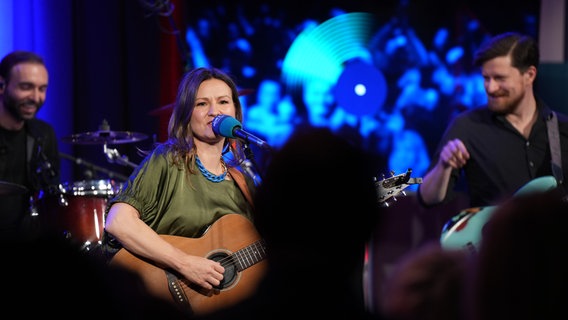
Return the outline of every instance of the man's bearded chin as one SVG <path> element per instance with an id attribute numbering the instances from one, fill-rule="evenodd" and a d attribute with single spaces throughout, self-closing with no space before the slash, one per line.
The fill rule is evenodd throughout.
<path id="1" fill-rule="evenodd" d="M 5 95 L 4 98 L 4 105 L 5 107 L 8 111 L 17 121 L 21 121 L 28 120 L 35 117 L 35 116 L 39 110 L 41 108 L 42 104 L 36 104 L 36 112 L 31 117 L 27 117 L 23 115 L 20 110 L 18 101 L 17 101 L 9 96 L 10 95 Z"/>
<path id="2" fill-rule="evenodd" d="M 521 96 L 517 96 L 519 97 L 512 98 L 512 100 L 508 100 L 505 104 L 499 104 L 494 101 L 488 103 L 489 109 L 494 112 L 498 114 L 503 114 L 503 115 L 511 113 L 515 111 L 521 102 L 523 97 Z"/>
<path id="3" fill-rule="evenodd" d="M 516 111 L 520 105 L 523 98 L 522 96 L 517 96 L 506 105 L 504 110 L 503 111 L 504 114 L 508 114 L 512 113 Z"/>

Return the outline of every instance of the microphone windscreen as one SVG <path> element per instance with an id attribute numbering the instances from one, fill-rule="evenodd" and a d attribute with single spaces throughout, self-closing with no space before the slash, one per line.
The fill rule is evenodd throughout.
<path id="1" fill-rule="evenodd" d="M 225 115 L 218 115 L 213 119 L 212 124 L 212 128 L 215 134 L 230 138 L 236 138 L 234 135 L 234 130 L 237 128 L 241 128 L 242 124 L 238 120 L 233 117 Z"/>

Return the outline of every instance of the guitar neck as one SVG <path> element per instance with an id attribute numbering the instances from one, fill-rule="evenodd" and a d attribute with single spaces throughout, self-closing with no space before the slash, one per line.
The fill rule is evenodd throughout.
<path id="1" fill-rule="evenodd" d="M 263 260 L 266 256 L 266 245 L 264 240 L 262 239 L 256 241 L 250 245 L 237 251 L 230 256 L 234 258 L 238 269 L 238 271 L 242 271 Z"/>

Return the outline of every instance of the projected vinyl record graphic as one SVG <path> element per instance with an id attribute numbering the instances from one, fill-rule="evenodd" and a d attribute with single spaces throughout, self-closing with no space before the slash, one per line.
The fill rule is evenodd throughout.
<path id="1" fill-rule="evenodd" d="M 372 114 L 381 108 L 386 98 L 387 92 L 386 81 L 381 71 L 373 65 L 371 54 L 368 47 L 369 41 L 378 28 L 376 17 L 370 13 L 356 12 L 336 16 L 314 27 L 302 31 L 290 47 L 283 62 L 282 71 L 282 78 L 288 89 L 292 92 L 297 92 L 307 83 L 311 81 L 322 81 L 334 84 L 333 93 L 337 103 L 349 112 L 357 116 Z"/>

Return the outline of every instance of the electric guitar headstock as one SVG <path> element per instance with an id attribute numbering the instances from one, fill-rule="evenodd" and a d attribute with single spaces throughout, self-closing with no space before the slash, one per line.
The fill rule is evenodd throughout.
<path id="1" fill-rule="evenodd" d="M 380 181 L 376 179 L 375 185 L 377 193 L 378 199 L 379 204 L 384 207 L 390 206 L 387 200 L 392 199 L 396 202 L 396 198 L 399 194 L 406 195 L 404 191 L 408 186 L 415 184 L 422 184 L 422 178 L 417 178 L 411 177 L 412 169 L 409 168 L 405 173 L 396 175 L 391 170 L 391 177 L 385 178 L 384 175 Z"/>

